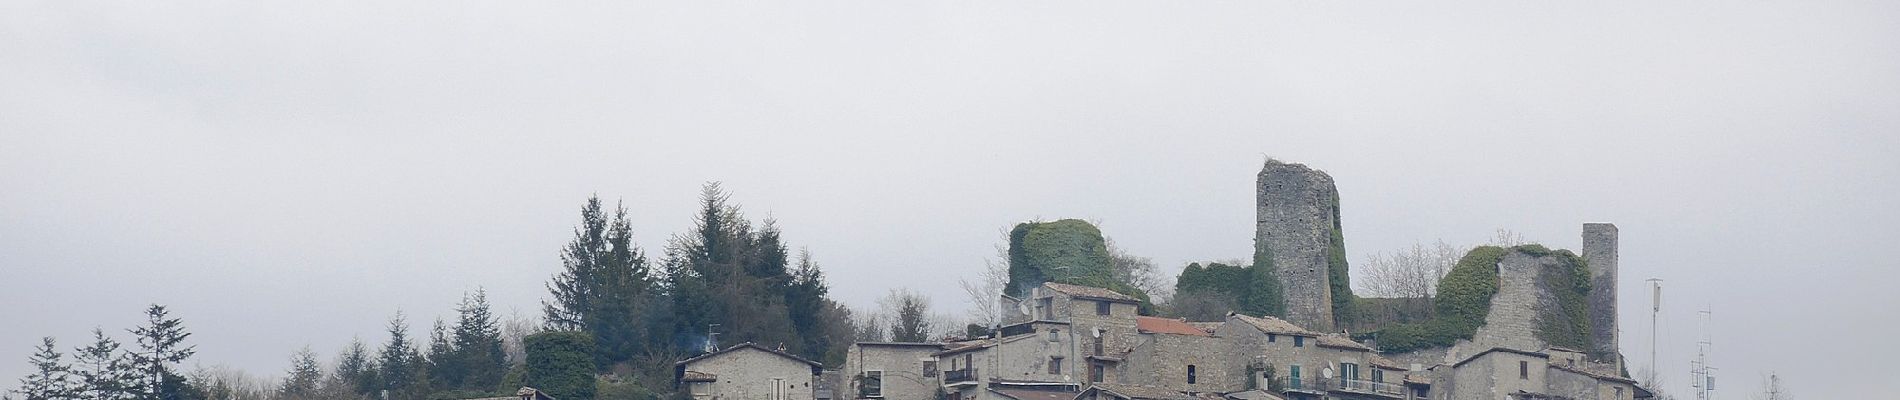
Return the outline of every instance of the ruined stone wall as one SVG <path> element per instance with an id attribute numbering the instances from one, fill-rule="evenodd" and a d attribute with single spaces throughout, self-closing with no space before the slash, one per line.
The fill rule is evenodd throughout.
<path id="1" fill-rule="evenodd" d="M 1447 354 L 1447 362 L 1454 362 L 1489 349 L 1498 347 L 1528 351 L 1536 351 L 1549 347 L 1536 335 L 1540 314 L 1557 308 L 1557 297 L 1540 281 L 1539 276 L 1543 269 L 1561 266 L 1561 261 L 1554 257 L 1536 257 L 1517 251 L 1510 251 L 1498 264 L 1498 292 L 1493 295 L 1485 321 L 1469 341 L 1462 341 Z"/>
<path id="2" fill-rule="evenodd" d="M 1582 242 L 1582 256 L 1587 262 L 1591 280 L 1591 292 L 1588 298 L 1592 327 L 1591 338 L 1595 348 L 1587 349 L 1600 357 L 1608 356 L 1606 360 L 1620 364 L 1620 346 L 1617 318 L 1618 230 L 1615 225 L 1607 223 L 1587 223 L 1583 225 Z"/>
<path id="3" fill-rule="evenodd" d="M 1315 331 L 1329 332 L 1335 329 L 1329 271 L 1329 250 L 1334 242 L 1338 217 L 1338 194 L 1333 179 L 1327 174 L 1300 164 L 1291 164 L 1269 159 L 1257 177 L 1257 214 L 1256 253 L 1270 255 L 1283 288 L 1287 320 Z"/>

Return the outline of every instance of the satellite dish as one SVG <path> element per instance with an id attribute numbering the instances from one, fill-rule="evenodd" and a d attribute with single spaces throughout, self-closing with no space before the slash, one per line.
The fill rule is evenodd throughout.
<path id="1" fill-rule="evenodd" d="M 1332 368 L 1328 367 L 1328 368 L 1323 369 L 1322 373 L 1325 378 L 1329 379 L 1334 377 L 1334 372 Z"/>
<path id="2" fill-rule="evenodd" d="M 1092 336 L 1096 338 L 1100 338 L 1103 334 L 1103 330 L 1099 328 L 1092 331 Z"/>
<path id="3" fill-rule="evenodd" d="M 1017 309 L 1023 315 L 1031 315 L 1031 311 L 1027 302 L 1019 301 Z"/>

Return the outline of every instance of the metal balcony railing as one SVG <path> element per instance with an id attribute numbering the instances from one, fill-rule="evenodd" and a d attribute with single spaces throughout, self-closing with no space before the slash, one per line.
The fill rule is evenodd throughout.
<path id="1" fill-rule="evenodd" d="M 1294 379 L 1282 377 L 1275 379 L 1274 384 L 1281 390 L 1320 391 L 1334 391 L 1371 394 L 1400 398 L 1405 397 L 1405 389 L 1402 385 L 1394 383 L 1377 382 L 1366 380 L 1335 378 L 1331 379 L 1317 378 L 1308 378 Z"/>
<path id="2" fill-rule="evenodd" d="M 966 368 L 966 369 L 943 371 L 943 380 L 945 384 L 950 384 L 975 381 L 977 376 L 977 370 L 974 368 Z"/>

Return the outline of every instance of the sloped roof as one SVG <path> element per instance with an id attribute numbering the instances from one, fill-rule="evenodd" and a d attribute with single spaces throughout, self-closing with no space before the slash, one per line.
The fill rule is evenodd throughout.
<path id="1" fill-rule="evenodd" d="M 1206 331 L 1191 325 L 1184 321 L 1179 319 L 1138 316 L 1136 321 L 1138 330 L 1144 333 L 1153 333 L 1198 336 L 1212 336 Z"/>
<path id="2" fill-rule="evenodd" d="M 1318 337 L 1318 346 L 1361 351 L 1372 351 L 1370 347 L 1352 340 L 1342 335 L 1332 334 L 1329 334 Z"/>
<path id="3" fill-rule="evenodd" d="M 1391 370 L 1407 370 L 1407 368 L 1398 364 L 1393 361 L 1380 356 L 1376 354 L 1370 355 L 1370 363 L 1375 367 Z"/>
<path id="4" fill-rule="evenodd" d="M 1230 312 L 1229 317 L 1247 324 L 1264 333 L 1317 337 L 1321 334 L 1310 331 L 1284 320 L 1269 316 L 1255 317 Z"/>
<path id="5" fill-rule="evenodd" d="M 1073 398 L 1079 399 L 1090 390 L 1099 390 L 1111 393 L 1118 397 L 1141 400 L 1196 400 L 1196 398 L 1180 392 L 1154 386 L 1107 383 L 1095 383 L 1088 389 Z"/>
<path id="6" fill-rule="evenodd" d="M 1237 400 L 1284 400 L 1284 398 L 1265 390 L 1256 389 L 1228 393 L 1224 395 L 1225 398 Z"/>
<path id="7" fill-rule="evenodd" d="M 1042 390 L 1015 388 L 989 388 L 990 391 L 998 394 L 1004 397 L 1017 400 L 1071 400 L 1075 398 L 1076 392 L 1064 390 Z"/>
<path id="8" fill-rule="evenodd" d="M 1074 297 L 1087 298 L 1129 303 L 1139 303 L 1139 300 L 1132 297 L 1103 288 L 1058 283 L 1054 282 L 1046 282 L 1043 286 L 1053 290 Z"/>
<path id="9" fill-rule="evenodd" d="M 686 382 L 712 382 L 717 381 L 717 374 L 705 373 L 706 372 L 688 370 L 683 373 L 679 381 Z"/>
<path id="10" fill-rule="evenodd" d="M 722 350 L 708 353 L 676 362 L 676 366 L 684 366 L 697 361 L 711 357 L 735 351 L 744 348 L 750 348 L 759 350 L 791 359 L 803 363 L 807 364 L 815 368 L 822 368 L 822 364 L 796 355 L 758 345 L 751 342 L 747 342 Z"/>
<path id="11" fill-rule="evenodd" d="M 1549 364 L 1550 368 L 1578 374 L 1595 379 L 1602 380 L 1606 380 L 1631 384 L 1636 384 L 1637 382 L 1631 379 L 1618 376 L 1598 373 L 1579 368 L 1569 367 L 1556 364 Z"/>
<path id="12" fill-rule="evenodd" d="M 1190 325 L 1210 333 L 1215 332 L 1225 322 L 1186 322 Z"/>

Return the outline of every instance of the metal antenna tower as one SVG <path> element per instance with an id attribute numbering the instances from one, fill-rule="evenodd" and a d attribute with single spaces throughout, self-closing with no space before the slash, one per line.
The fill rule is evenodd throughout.
<path id="1" fill-rule="evenodd" d="M 1710 366 L 1709 359 L 1713 349 L 1712 336 L 1712 310 L 1706 308 L 1699 312 L 1704 317 L 1704 339 L 1698 342 L 1698 354 L 1696 360 L 1691 362 L 1693 380 L 1691 386 L 1695 389 L 1698 400 L 1714 400 L 1715 385 L 1715 372 L 1717 368 Z"/>
<path id="2" fill-rule="evenodd" d="M 1660 373 L 1657 364 L 1657 347 L 1658 317 L 1660 309 L 1661 291 L 1660 283 L 1664 280 L 1657 278 L 1651 278 L 1646 280 L 1651 283 L 1653 291 L 1652 302 L 1651 347 L 1650 345 L 1651 354 L 1649 367 L 1653 373 Z"/>

